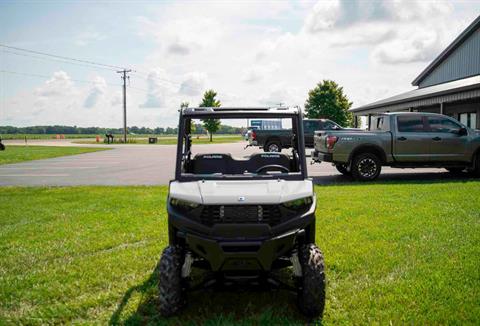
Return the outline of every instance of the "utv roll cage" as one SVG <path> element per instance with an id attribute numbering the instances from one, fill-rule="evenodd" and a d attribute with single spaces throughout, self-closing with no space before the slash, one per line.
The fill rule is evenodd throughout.
<path id="1" fill-rule="evenodd" d="M 302 111 L 298 108 L 245 107 L 196 107 L 180 109 L 178 130 L 177 153 L 175 175 L 175 180 L 183 182 L 202 180 L 220 179 L 227 180 L 264 179 L 304 180 L 308 177 L 305 153 L 304 137 L 297 137 L 303 134 Z M 267 153 L 252 155 L 249 160 L 237 161 L 227 154 L 204 154 L 208 156 L 192 158 L 191 119 L 252 119 L 254 118 L 275 119 L 292 119 L 292 158 L 280 153 Z M 195 160 L 206 158 L 218 158 L 231 174 L 205 173 L 193 174 L 192 170 L 195 165 Z M 290 165 L 295 173 L 273 174 L 241 174 L 240 170 L 261 169 L 259 160 L 268 165 Z M 201 163 L 197 162 L 196 167 L 202 171 L 212 170 L 212 168 L 204 165 L 200 168 Z M 288 159 L 289 163 L 284 162 Z"/>

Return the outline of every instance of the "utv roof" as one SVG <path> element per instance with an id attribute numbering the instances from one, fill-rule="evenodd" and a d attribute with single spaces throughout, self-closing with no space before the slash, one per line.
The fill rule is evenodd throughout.
<path id="1" fill-rule="evenodd" d="M 277 117 L 286 116 L 294 116 L 299 114 L 300 109 L 296 107 L 227 107 L 191 107 L 180 110 L 181 114 L 185 116 L 196 117 L 208 116 L 229 117 L 236 117 L 240 118 L 244 117 L 246 118 L 250 116 L 258 117 L 263 116 Z"/>

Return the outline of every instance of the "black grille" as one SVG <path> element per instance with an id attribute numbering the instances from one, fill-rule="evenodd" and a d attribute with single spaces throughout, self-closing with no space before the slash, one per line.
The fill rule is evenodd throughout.
<path id="1" fill-rule="evenodd" d="M 209 226 L 218 223 L 264 223 L 273 226 L 279 224 L 282 220 L 282 214 L 278 205 L 208 205 L 203 207 L 200 219 L 202 224 Z"/>

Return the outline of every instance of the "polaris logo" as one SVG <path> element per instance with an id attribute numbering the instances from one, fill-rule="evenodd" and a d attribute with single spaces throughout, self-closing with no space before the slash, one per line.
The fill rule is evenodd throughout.
<path id="1" fill-rule="evenodd" d="M 239 196 L 241 197 L 238 197 L 238 201 L 241 202 L 243 202 L 247 199 L 243 196 Z"/>

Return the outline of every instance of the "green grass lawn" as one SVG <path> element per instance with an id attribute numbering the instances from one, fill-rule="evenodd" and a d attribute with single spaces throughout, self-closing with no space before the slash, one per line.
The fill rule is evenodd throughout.
<path id="1" fill-rule="evenodd" d="M 209 136 L 202 135 L 197 138 L 196 136 L 192 137 L 192 144 L 210 144 L 229 143 L 242 141 L 244 139 L 238 135 L 215 135 L 210 143 Z M 177 138 L 174 136 L 166 136 L 164 137 L 158 137 L 158 142 L 155 144 L 162 145 L 173 145 L 177 144 Z M 148 144 L 148 138 L 130 138 L 127 140 L 127 144 Z M 104 142 L 102 141 L 98 143 L 93 140 L 77 140 L 73 143 L 86 144 L 104 144 Z M 121 139 L 115 139 L 115 144 L 123 144 L 118 142 Z"/>
<path id="2" fill-rule="evenodd" d="M 75 147 L 65 147 L 57 146 L 59 147 L 49 146 L 33 146 L 7 145 L 5 150 L 0 152 L 0 165 L 20 162 L 41 159 L 51 158 L 63 156 L 80 154 L 92 152 L 109 149 L 107 148 L 97 148 Z"/>
<path id="3" fill-rule="evenodd" d="M 0 188 L 0 323 L 47 324 L 70 323 L 182 324 L 195 323 L 283 324 L 308 322 L 296 311 L 293 296 L 285 291 L 264 291 L 238 290 L 234 292 L 207 291 L 190 293 L 189 304 L 180 316 L 166 320 L 157 313 L 157 295 L 155 267 L 167 242 L 167 228 L 165 206 L 167 187 L 149 187 Z M 317 242 L 326 256 L 327 296 L 324 324 L 480 324 L 480 181 L 450 182 L 441 183 L 384 183 L 329 186 L 317 186 Z"/>

